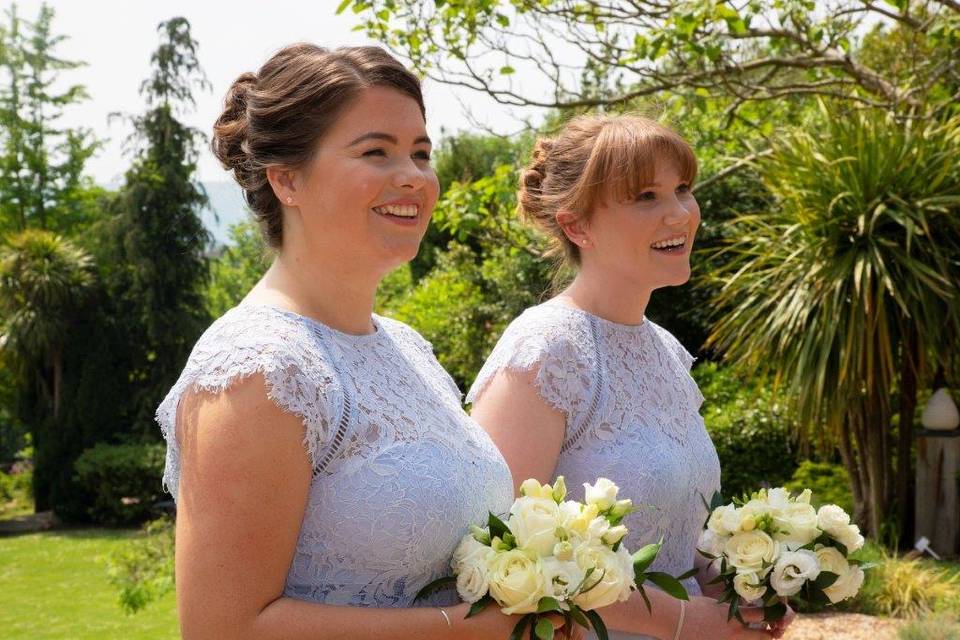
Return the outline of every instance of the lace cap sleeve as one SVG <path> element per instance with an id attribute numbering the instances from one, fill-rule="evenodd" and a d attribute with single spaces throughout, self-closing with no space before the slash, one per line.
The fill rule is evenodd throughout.
<path id="1" fill-rule="evenodd" d="M 168 491 L 176 498 L 179 478 L 179 448 L 176 438 L 176 412 L 183 394 L 191 389 L 221 393 L 237 381 L 258 373 L 265 377 L 267 396 L 283 410 L 301 418 L 305 429 L 303 442 L 313 465 L 317 464 L 343 409 L 343 395 L 332 359 L 316 329 L 278 310 L 252 306 L 241 306 L 230 311 L 211 325 L 196 344 L 180 377 L 158 408 L 156 418 L 167 444 L 167 458 L 163 481 Z"/>
<path id="2" fill-rule="evenodd" d="M 507 328 L 483 366 L 467 395 L 466 402 L 473 403 L 480 398 L 492 379 L 501 371 L 532 372 L 538 393 L 547 403 L 565 414 L 569 422 L 576 419 L 584 409 L 593 387 L 593 379 L 596 374 L 596 359 L 589 326 L 571 315 L 548 305 L 541 305 L 527 310 Z"/>

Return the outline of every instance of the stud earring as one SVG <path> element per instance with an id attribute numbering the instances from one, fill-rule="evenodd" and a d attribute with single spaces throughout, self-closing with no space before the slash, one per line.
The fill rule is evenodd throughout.
<path id="1" fill-rule="evenodd" d="M 294 199 L 290 196 L 287 196 L 286 200 L 287 204 L 292 204 L 293 200 Z"/>

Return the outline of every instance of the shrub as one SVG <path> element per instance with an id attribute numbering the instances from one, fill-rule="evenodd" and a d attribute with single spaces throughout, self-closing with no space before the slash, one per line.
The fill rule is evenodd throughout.
<path id="1" fill-rule="evenodd" d="M 810 489 L 813 495 L 811 501 L 814 506 L 818 508 L 825 504 L 834 504 L 840 506 L 849 513 L 853 513 L 853 500 L 848 473 L 844 467 L 836 464 L 804 460 L 796 470 L 792 478 L 785 486 L 792 491 L 799 492 L 806 488 Z"/>
<path id="2" fill-rule="evenodd" d="M 791 445 L 789 421 L 784 417 L 781 407 L 773 401 L 763 378 L 746 383 L 730 371 L 711 362 L 705 362 L 695 367 L 693 373 L 705 398 L 702 410 L 706 426 L 720 457 L 722 491 L 728 498 L 756 490 L 763 486 L 782 486 L 789 480 L 797 466 L 796 453 Z"/>
<path id="3" fill-rule="evenodd" d="M 22 499 L 32 499 L 32 471 L 27 471 L 9 474 L 0 471 L 0 502 L 5 502 Z"/>
<path id="4" fill-rule="evenodd" d="M 850 606 L 867 614 L 914 618 L 921 618 L 935 612 L 957 611 L 957 605 L 960 601 L 960 575 L 954 575 L 945 567 L 931 561 L 892 555 L 881 547 L 865 547 L 865 554 L 856 556 L 876 561 L 878 565 L 867 570 L 864 585 Z"/>
<path id="5" fill-rule="evenodd" d="M 164 517 L 148 522 L 143 528 L 144 536 L 128 543 L 113 554 L 108 561 L 108 575 L 111 583 L 119 589 L 119 605 L 128 613 L 136 613 L 174 588 L 174 524 L 171 519 Z"/>
<path id="6" fill-rule="evenodd" d="M 142 522 L 150 516 L 154 503 L 161 498 L 161 483 L 165 454 L 164 444 L 130 444 L 112 445 L 100 443 L 84 451 L 74 464 L 76 482 L 88 493 L 87 514 L 95 523 L 111 525 L 128 525 Z"/>

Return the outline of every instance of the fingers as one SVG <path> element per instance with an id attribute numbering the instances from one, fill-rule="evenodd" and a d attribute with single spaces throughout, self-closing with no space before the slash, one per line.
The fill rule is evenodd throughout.
<path id="1" fill-rule="evenodd" d="M 763 621 L 764 612 L 762 608 L 758 607 L 741 607 L 739 611 L 745 623 L 749 624 L 752 623 L 759 623 Z"/>

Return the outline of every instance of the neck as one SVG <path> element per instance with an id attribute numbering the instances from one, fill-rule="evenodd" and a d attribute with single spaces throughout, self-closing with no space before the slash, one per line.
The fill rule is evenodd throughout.
<path id="1" fill-rule="evenodd" d="M 369 334 L 375 330 L 371 317 L 373 310 L 376 291 L 382 276 L 378 273 L 360 270 L 342 261 L 332 260 L 321 262 L 315 259 L 304 259 L 307 254 L 294 247 L 285 246 L 275 259 L 269 270 L 247 297 L 278 305 L 302 315 L 310 317 L 342 332 L 358 335 Z"/>
<path id="2" fill-rule="evenodd" d="M 615 276 L 584 264 L 573 281 L 558 297 L 568 303 L 592 314 L 615 323 L 627 325 L 637 325 L 642 323 L 652 290 L 633 283 L 620 280 Z"/>

